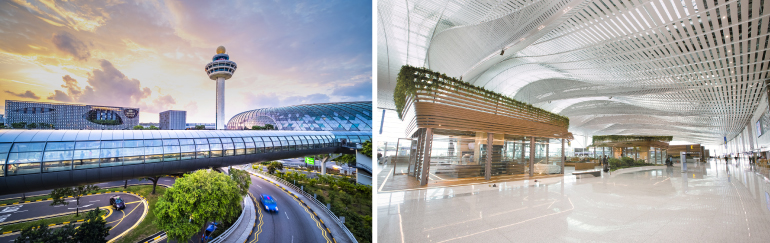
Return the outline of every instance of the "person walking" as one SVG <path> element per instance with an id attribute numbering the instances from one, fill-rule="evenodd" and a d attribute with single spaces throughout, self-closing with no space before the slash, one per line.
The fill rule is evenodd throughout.
<path id="1" fill-rule="evenodd" d="M 608 156 L 606 155 L 605 154 L 602 160 L 602 163 L 604 172 L 608 172 L 609 171 Z"/>

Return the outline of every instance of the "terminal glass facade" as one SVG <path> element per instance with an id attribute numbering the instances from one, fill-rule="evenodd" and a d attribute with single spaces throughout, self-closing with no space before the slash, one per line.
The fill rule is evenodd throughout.
<path id="1" fill-rule="evenodd" d="M 372 131 L 372 101 L 366 102 L 348 102 L 317 104 L 302 105 L 283 107 L 258 109 L 244 112 L 237 115 L 230 119 L 227 125 L 227 130 L 238 130 L 249 129 L 253 126 L 264 126 L 269 123 L 274 126 L 276 130 L 295 131 Z"/>

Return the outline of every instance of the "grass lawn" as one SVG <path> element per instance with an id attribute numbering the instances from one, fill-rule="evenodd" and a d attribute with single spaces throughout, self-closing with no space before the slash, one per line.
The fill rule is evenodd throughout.
<path id="1" fill-rule="evenodd" d="M 152 210 L 155 204 L 158 200 L 159 196 L 163 195 L 167 188 L 159 185 L 156 189 L 156 194 L 151 195 L 152 189 L 152 185 L 141 185 L 139 186 L 129 186 L 126 190 L 143 196 L 148 200 L 149 210 L 143 221 L 135 228 L 123 237 L 115 242 L 120 243 L 130 243 L 137 242 L 151 235 L 160 231 L 154 223 L 156 217 Z"/>
<path id="2" fill-rule="evenodd" d="M 84 219 L 88 211 L 80 211 L 79 217 L 74 214 L 62 216 L 26 222 L 8 225 L 0 227 L 0 232 L 4 232 L 20 230 L 32 226 L 37 226 L 42 222 L 44 225 L 57 224 L 65 222 L 73 222 L 79 220 Z M 103 209 L 100 215 L 105 215 L 108 211 Z"/>

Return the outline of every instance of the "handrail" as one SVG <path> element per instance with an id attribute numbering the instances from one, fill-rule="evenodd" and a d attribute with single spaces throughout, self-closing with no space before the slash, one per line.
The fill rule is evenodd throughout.
<path id="1" fill-rule="evenodd" d="M 250 170 L 256 173 L 258 173 L 267 177 L 283 184 L 284 185 L 293 189 L 299 193 L 304 196 L 310 201 L 311 201 L 324 210 L 337 224 L 346 234 L 354 243 L 358 243 L 355 237 L 349 230 L 333 212 L 328 209 L 325 205 L 316 199 L 311 195 L 301 189 L 301 188 L 297 187 L 291 183 L 277 177 L 264 172 L 265 171 L 257 171 L 252 168 L 248 168 L 245 164 L 244 167 L 246 170 Z"/>
<path id="2" fill-rule="evenodd" d="M 235 223 L 234 223 L 225 231 L 214 239 L 211 240 L 210 243 L 218 243 L 223 242 L 226 238 L 230 236 L 237 227 L 240 224 L 244 217 L 246 212 L 246 208 L 247 200 L 250 200 L 249 199 L 248 195 L 243 197 L 242 209 L 242 213 L 241 214 Z"/>

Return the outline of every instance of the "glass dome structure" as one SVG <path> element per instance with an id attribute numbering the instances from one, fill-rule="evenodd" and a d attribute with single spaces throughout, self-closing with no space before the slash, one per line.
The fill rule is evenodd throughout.
<path id="1" fill-rule="evenodd" d="M 246 128 L 250 129 L 253 126 L 264 126 L 269 123 L 274 126 L 276 130 L 301 131 L 372 131 L 372 101 L 366 101 L 364 102 L 348 102 L 330 103 L 312 104 L 260 109 L 246 111 L 236 115 L 230 119 L 227 125 L 227 130 L 242 130 Z"/>

